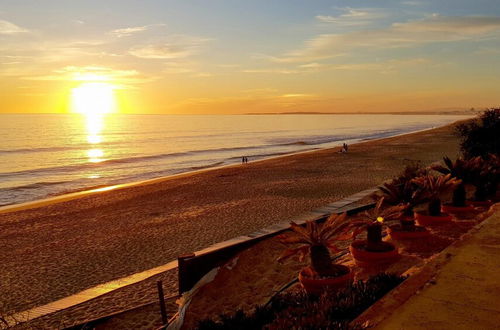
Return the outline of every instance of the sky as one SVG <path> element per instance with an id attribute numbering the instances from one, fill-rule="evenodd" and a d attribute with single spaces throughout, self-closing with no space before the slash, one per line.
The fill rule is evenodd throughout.
<path id="1" fill-rule="evenodd" d="M 75 94 L 80 105 L 93 106 L 100 102 L 85 103 L 85 99 L 112 96 L 116 111 L 126 113 L 225 114 L 291 112 L 356 112 L 433 111 L 500 106 L 500 0 L 325 1 L 321 0 L 139 0 L 0 0 L 0 113 L 61 113 L 74 111 Z"/>

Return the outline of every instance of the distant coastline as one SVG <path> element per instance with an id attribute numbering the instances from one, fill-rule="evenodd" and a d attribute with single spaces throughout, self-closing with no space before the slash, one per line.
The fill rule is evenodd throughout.
<path id="1" fill-rule="evenodd" d="M 467 115 L 474 116 L 478 114 L 481 110 L 458 110 L 454 111 L 422 111 L 400 112 L 273 112 L 257 113 L 255 112 L 245 113 L 242 115 Z"/>

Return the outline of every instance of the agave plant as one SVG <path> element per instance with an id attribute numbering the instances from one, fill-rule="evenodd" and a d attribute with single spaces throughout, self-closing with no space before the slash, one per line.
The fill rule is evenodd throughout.
<path id="1" fill-rule="evenodd" d="M 441 216 L 441 202 L 440 195 L 455 188 L 461 181 L 457 179 L 452 177 L 450 173 L 442 176 L 435 176 L 429 175 L 423 176 L 413 179 L 413 183 L 414 182 L 424 190 L 426 194 L 426 198 L 429 202 L 428 207 L 428 211 L 429 215 L 434 216 Z"/>
<path id="2" fill-rule="evenodd" d="M 392 205 L 397 205 L 404 204 L 407 206 L 404 211 L 404 216 L 412 216 L 414 207 L 423 201 L 423 190 L 412 181 L 414 178 L 428 174 L 428 169 L 422 168 L 418 164 L 414 165 L 410 165 L 406 166 L 403 172 L 388 183 L 384 183 L 379 189 L 383 195 L 385 203 Z"/>
<path id="3" fill-rule="evenodd" d="M 433 165 L 431 168 L 443 174 L 450 174 L 454 178 L 461 180 L 461 183 L 456 185 L 453 191 L 453 195 L 452 202 L 453 206 L 462 207 L 466 207 L 466 195 L 465 184 L 472 183 L 474 178 L 475 170 L 475 163 L 461 158 L 457 158 L 454 163 L 449 157 L 444 157 L 443 159 L 445 166 L 443 166 L 440 164 Z"/>
<path id="4" fill-rule="evenodd" d="M 303 227 L 291 221 L 291 227 L 292 233 L 284 234 L 278 237 L 281 243 L 288 245 L 292 245 L 301 244 L 297 247 L 288 249 L 282 254 L 278 260 L 281 261 L 294 255 L 298 254 L 302 262 L 308 254 L 310 257 L 310 265 L 314 273 L 321 277 L 334 277 L 342 273 L 342 269 L 332 262 L 330 251 L 337 252 L 341 251 L 336 244 L 340 241 L 349 239 L 345 232 L 349 230 L 350 224 L 346 217 L 346 213 L 339 215 L 335 214 L 329 217 L 322 225 L 314 221 L 306 221 L 306 226 Z"/>
<path id="5" fill-rule="evenodd" d="M 386 249 L 381 243 L 382 241 L 382 229 L 384 221 L 396 220 L 401 218 L 405 209 L 407 208 L 407 205 L 403 204 L 383 208 L 385 198 L 381 197 L 374 208 L 361 214 L 357 220 L 352 222 L 351 226 L 354 230 L 351 237 L 356 238 L 366 227 L 367 233 L 367 242 L 366 249 L 369 251 L 376 251 Z"/>

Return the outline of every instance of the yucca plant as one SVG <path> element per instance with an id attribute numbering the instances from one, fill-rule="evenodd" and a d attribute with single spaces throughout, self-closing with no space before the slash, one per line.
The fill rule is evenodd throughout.
<path id="1" fill-rule="evenodd" d="M 442 203 L 440 197 L 440 195 L 453 189 L 459 184 L 461 183 L 461 181 L 452 177 L 450 173 L 445 175 L 439 176 L 426 175 L 413 179 L 413 183 L 414 182 L 424 190 L 426 195 L 426 199 L 429 203 L 428 204 L 428 214 L 431 216 L 441 216 L 441 207 Z"/>
<path id="2" fill-rule="evenodd" d="M 281 261 L 295 255 L 299 255 L 300 260 L 303 261 L 306 256 L 310 255 L 310 265 L 314 273 L 320 278 L 333 277 L 342 275 L 344 268 L 333 263 L 330 251 L 335 252 L 341 252 L 336 244 L 340 241 L 350 239 L 346 233 L 349 229 L 350 224 L 345 213 L 340 215 L 335 214 L 331 216 L 322 224 L 312 221 L 306 221 L 306 226 L 303 227 L 291 221 L 291 227 L 292 233 L 283 234 L 278 237 L 281 243 L 288 245 L 295 245 L 299 244 L 299 246 L 285 250 L 278 260 Z"/>
<path id="3" fill-rule="evenodd" d="M 414 220 L 409 220 L 413 215 L 413 211 L 414 207 L 423 202 L 423 189 L 412 181 L 414 178 L 428 174 L 428 169 L 420 167 L 420 165 L 417 164 L 413 165 L 407 165 L 402 173 L 387 183 L 385 183 L 378 188 L 382 193 L 385 203 L 395 206 L 398 205 L 407 205 L 400 220 L 402 227 L 410 227 L 414 225 Z"/>
<path id="4" fill-rule="evenodd" d="M 356 220 L 351 223 L 351 228 L 354 228 L 352 235 L 355 239 L 365 228 L 367 232 L 367 237 L 366 250 L 374 252 L 379 251 L 383 251 L 386 249 L 386 245 L 382 244 L 382 234 L 383 224 L 385 221 L 396 220 L 401 218 L 407 206 L 405 205 L 397 205 L 383 208 L 385 198 L 380 198 L 374 208 L 363 213 Z"/>
<path id="5" fill-rule="evenodd" d="M 453 191 L 452 205 L 458 207 L 466 207 L 466 193 L 465 184 L 469 184 L 473 182 L 473 180 L 476 170 L 476 164 L 470 160 L 466 160 L 462 158 L 458 158 L 453 162 L 450 158 L 445 156 L 443 159 L 445 166 L 438 164 L 431 166 L 432 169 L 437 171 L 443 174 L 450 174 L 452 177 L 461 181 L 460 183 L 456 185 Z"/>

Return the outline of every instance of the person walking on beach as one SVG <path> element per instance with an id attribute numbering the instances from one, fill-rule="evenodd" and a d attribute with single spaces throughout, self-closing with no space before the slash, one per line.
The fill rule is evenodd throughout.
<path id="1" fill-rule="evenodd" d="M 242 158 L 242 164 L 248 163 L 248 157 L 244 156 Z"/>

